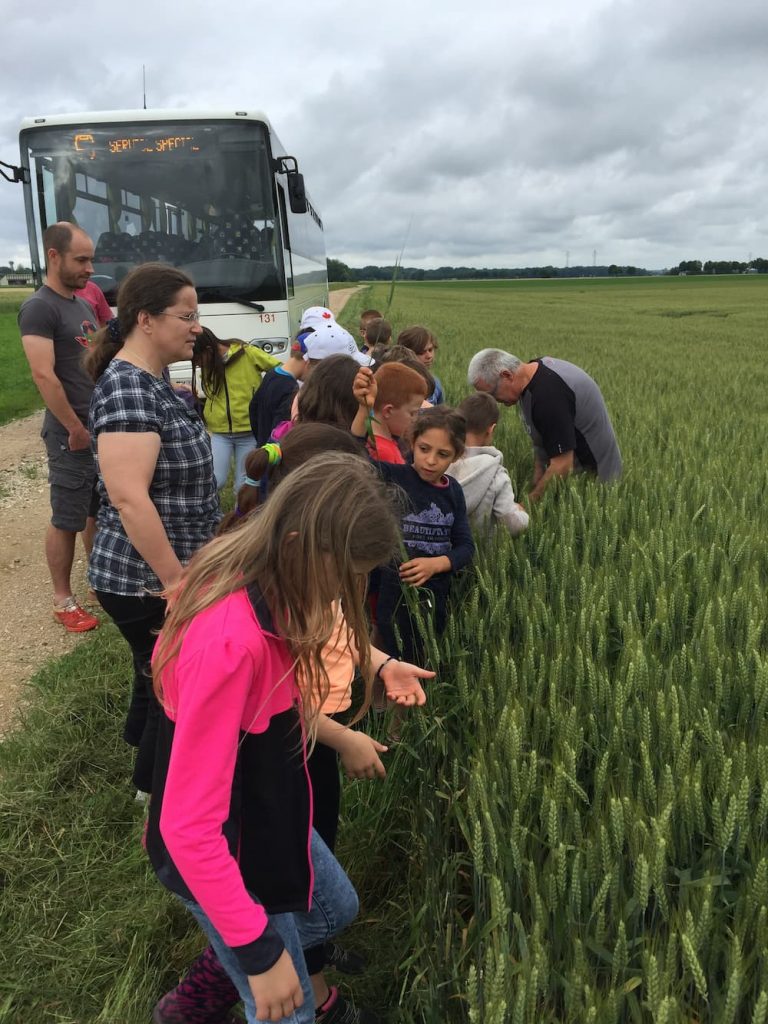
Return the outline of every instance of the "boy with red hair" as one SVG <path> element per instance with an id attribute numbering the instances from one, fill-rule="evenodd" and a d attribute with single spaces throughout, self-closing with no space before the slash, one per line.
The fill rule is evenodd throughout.
<path id="1" fill-rule="evenodd" d="M 373 436 L 368 439 L 367 446 L 369 454 L 378 461 L 399 464 L 405 464 L 398 440 L 407 436 L 426 396 L 427 388 L 423 377 L 415 370 L 401 363 L 392 362 L 381 366 L 376 374 L 377 392 L 370 423 Z M 368 426 L 368 417 L 365 407 L 360 406 L 351 428 L 353 435 L 361 436 L 366 433 Z"/>

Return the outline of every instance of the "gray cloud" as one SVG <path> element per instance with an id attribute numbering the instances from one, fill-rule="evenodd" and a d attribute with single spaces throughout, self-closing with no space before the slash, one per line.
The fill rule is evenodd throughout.
<path id="1" fill-rule="evenodd" d="M 746 258 L 747 251 L 768 255 L 768 132 L 764 64 L 768 38 L 768 5 L 751 0 L 730 8 L 712 0 L 589 2 L 579 8 L 549 0 L 524 15 L 501 0 L 480 0 L 473 4 L 360 4 L 352 11 L 341 2 L 312 6 L 302 0 L 280 11 L 255 2 L 238 6 L 238 21 L 213 19 L 202 0 L 163 6 L 137 0 L 128 11 L 97 13 L 92 3 L 45 15 L 45 34 L 28 15 L 5 16 L 5 107 L 0 119 L 0 158 L 16 162 L 18 120 L 27 113 L 139 106 L 142 62 L 148 65 L 150 105 L 211 108 L 257 104 L 269 114 L 288 150 L 299 157 L 310 191 L 325 220 L 329 253 L 356 265 L 393 260 L 408 237 L 404 260 L 413 265 L 563 263 L 566 249 L 574 262 L 591 262 L 593 248 L 601 261 L 662 266 L 687 258 Z M 26 249 L 20 190 L 0 183 L 0 262 Z M 104 46 L 82 47 L 82 26 L 86 22 L 91 40 L 104 40 Z"/>

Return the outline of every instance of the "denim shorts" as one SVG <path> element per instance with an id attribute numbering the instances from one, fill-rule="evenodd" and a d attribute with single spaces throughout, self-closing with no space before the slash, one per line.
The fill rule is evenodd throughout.
<path id="1" fill-rule="evenodd" d="M 67 532 L 77 533 L 85 529 L 87 517 L 96 515 L 99 501 L 96 489 L 96 470 L 94 457 L 90 448 L 71 452 L 68 445 L 68 434 L 45 426 L 41 435 L 45 443 L 48 461 L 48 481 L 50 485 L 51 522 L 54 527 Z"/>
<path id="2" fill-rule="evenodd" d="M 289 1016 L 281 1019 L 280 1024 L 314 1024 L 315 1016 L 314 997 L 302 950 L 323 943 L 343 929 L 356 917 L 358 910 L 358 899 L 351 882 L 318 833 L 313 829 L 311 851 L 314 876 L 312 905 L 308 911 L 270 915 L 270 920 L 277 929 L 292 959 L 301 983 L 305 1002 Z M 194 916 L 211 943 L 221 963 L 237 988 L 244 1003 L 248 1024 L 262 1024 L 256 1016 L 255 1004 L 246 975 L 230 947 L 226 945 L 199 904 L 191 900 L 179 897 Z"/>

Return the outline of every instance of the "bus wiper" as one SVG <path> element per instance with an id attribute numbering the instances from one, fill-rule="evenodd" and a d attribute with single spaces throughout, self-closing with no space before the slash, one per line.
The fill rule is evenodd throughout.
<path id="1" fill-rule="evenodd" d="M 233 300 L 246 305 L 261 313 L 264 312 L 266 307 L 262 304 L 252 300 L 245 296 L 234 295 Z"/>
<path id="2" fill-rule="evenodd" d="M 199 300 L 203 302 L 214 302 L 218 301 L 233 302 L 237 302 L 248 306 L 256 311 L 261 313 L 265 311 L 265 306 L 249 298 L 247 294 L 234 294 L 230 288 L 223 288 L 214 286 L 198 285 L 197 290 Z"/>

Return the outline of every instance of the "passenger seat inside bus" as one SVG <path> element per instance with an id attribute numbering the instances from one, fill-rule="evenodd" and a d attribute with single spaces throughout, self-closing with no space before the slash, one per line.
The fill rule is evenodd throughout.
<path id="1" fill-rule="evenodd" d="M 218 258 L 256 260 L 263 258 L 265 249 L 262 233 L 245 214 L 223 214 L 219 223 L 211 225 L 211 236 L 214 256 Z"/>
<path id="2" fill-rule="evenodd" d="M 136 238 L 124 232 L 115 232 L 107 231 L 100 234 L 95 251 L 95 259 L 104 262 L 112 262 L 129 260 L 134 261 L 137 255 Z"/>

